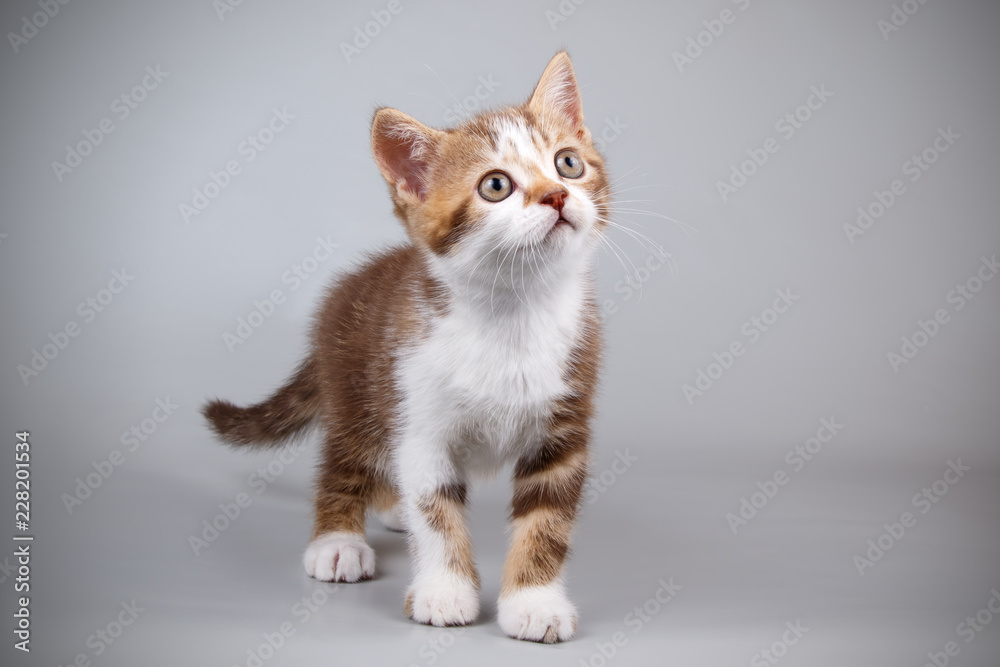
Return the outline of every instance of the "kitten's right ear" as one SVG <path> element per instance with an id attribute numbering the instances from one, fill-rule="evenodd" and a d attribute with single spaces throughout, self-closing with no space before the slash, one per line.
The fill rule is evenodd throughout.
<path id="1" fill-rule="evenodd" d="M 427 192 L 430 166 L 441 132 L 422 124 L 403 112 L 390 108 L 381 108 L 376 111 L 372 126 L 372 148 L 375 160 L 382 174 L 398 195 L 406 199 L 424 200 Z"/>
<path id="2" fill-rule="evenodd" d="M 575 129 L 584 131 L 582 103 L 578 84 L 570 58 L 566 51 L 560 51 L 549 62 L 528 102 L 528 106 L 544 118 L 548 114 L 554 114 L 568 120 Z"/>

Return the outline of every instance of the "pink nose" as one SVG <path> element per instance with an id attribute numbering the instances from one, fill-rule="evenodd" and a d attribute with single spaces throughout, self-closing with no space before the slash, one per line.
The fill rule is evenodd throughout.
<path id="1" fill-rule="evenodd" d="M 561 213 L 568 193 L 566 189 L 560 186 L 560 187 L 545 194 L 540 198 L 539 203 L 551 206 L 556 210 Z"/>

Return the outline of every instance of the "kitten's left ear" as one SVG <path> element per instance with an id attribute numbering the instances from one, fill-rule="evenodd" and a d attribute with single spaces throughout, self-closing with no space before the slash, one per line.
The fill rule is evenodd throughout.
<path id="1" fill-rule="evenodd" d="M 574 129 L 583 129 L 583 117 L 582 102 L 571 60 L 565 51 L 561 51 L 555 55 L 547 66 L 528 103 L 528 107 L 543 117 L 556 114 L 568 120 Z"/>
<path id="2" fill-rule="evenodd" d="M 442 132 L 424 125 L 403 112 L 390 108 L 382 108 L 377 111 L 373 120 L 371 137 L 373 154 L 380 171 L 398 195 L 406 199 L 424 200 L 427 192 L 430 164 Z"/>

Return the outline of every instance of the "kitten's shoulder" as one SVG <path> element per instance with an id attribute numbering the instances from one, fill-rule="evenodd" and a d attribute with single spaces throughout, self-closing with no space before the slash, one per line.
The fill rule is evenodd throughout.
<path id="1" fill-rule="evenodd" d="M 421 276 L 425 273 L 423 261 L 417 249 L 412 244 L 403 244 L 366 252 L 356 264 L 338 275 L 330 286 L 330 296 L 343 292 L 368 299 L 388 296 L 381 292 L 396 293 L 399 287 L 408 281 Z"/>
<path id="2" fill-rule="evenodd" d="M 330 286 L 316 322 L 320 330 L 368 329 L 393 325 L 394 320 L 411 319 L 420 305 L 426 303 L 441 306 L 444 300 L 440 286 L 429 275 L 425 261 L 418 249 L 409 243 L 366 253 L 356 265 L 337 276 Z"/>

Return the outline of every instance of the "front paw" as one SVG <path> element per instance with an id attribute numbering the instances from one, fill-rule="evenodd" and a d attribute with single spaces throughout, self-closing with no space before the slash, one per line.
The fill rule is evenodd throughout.
<path id="1" fill-rule="evenodd" d="M 407 616 L 416 622 L 442 627 L 467 625 L 473 623 L 478 617 L 480 604 L 478 588 L 470 582 L 456 578 L 414 582 L 407 593 L 404 604 L 404 610 Z"/>
<path id="2" fill-rule="evenodd" d="M 505 634 L 513 638 L 550 644 L 571 639 L 576 632 L 578 616 L 574 607 L 567 597 L 561 586 L 547 585 L 523 588 L 501 597 L 498 602 L 498 623 Z"/>
<path id="3" fill-rule="evenodd" d="M 315 538 L 308 546 L 305 552 L 303 562 L 308 575 L 322 581 L 332 581 L 352 583 L 372 578 L 375 570 L 375 554 L 365 541 L 363 536 L 355 533 L 331 532 Z"/>

